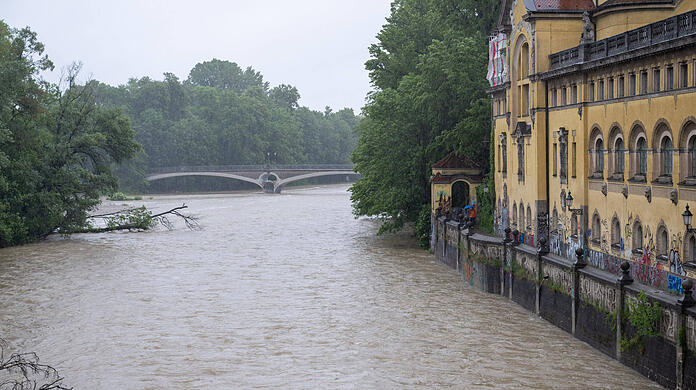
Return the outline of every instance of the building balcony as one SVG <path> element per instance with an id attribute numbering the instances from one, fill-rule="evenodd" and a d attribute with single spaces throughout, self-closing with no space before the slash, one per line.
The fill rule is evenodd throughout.
<path id="1" fill-rule="evenodd" d="M 596 42 L 581 45 L 550 55 L 550 66 L 549 71 L 557 70 L 583 63 L 599 60 L 655 45 L 679 40 L 689 36 L 696 36 L 696 10 L 685 13 L 610 37 Z"/>

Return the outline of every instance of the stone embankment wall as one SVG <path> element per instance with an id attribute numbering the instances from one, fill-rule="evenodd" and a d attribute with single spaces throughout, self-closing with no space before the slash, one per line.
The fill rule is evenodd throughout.
<path id="1" fill-rule="evenodd" d="M 504 296 L 606 354 L 670 389 L 696 389 L 696 308 L 681 303 L 685 295 L 660 291 L 651 286 L 628 280 L 621 269 L 615 273 L 589 266 L 581 268 L 575 263 L 576 259 L 569 259 L 509 240 L 485 235 L 462 228 L 455 222 L 433 216 L 431 242 L 436 258 L 461 273 L 464 282 L 487 292 Z"/>

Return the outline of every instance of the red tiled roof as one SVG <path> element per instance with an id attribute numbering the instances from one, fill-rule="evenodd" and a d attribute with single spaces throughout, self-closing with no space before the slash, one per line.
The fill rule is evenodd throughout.
<path id="1" fill-rule="evenodd" d="M 578 11 L 591 10 L 595 8 L 594 1 L 592 0 L 534 0 L 534 4 L 537 11 L 552 11 L 556 10 L 561 11 Z"/>
<path id="2" fill-rule="evenodd" d="M 446 169 L 469 168 L 479 168 L 478 164 L 476 164 L 468 158 L 463 156 L 457 156 L 454 152 L 450 152 L 449 154 L 439 161 L 434 164 L 431 168 L 440 169 Z"/>

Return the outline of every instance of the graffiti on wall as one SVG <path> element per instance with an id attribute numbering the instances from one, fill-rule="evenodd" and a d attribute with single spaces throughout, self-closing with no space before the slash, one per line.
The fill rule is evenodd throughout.
<path id="1" fill-rule="evenodd" d="M 636 279 L 646 284 L 656 287 L 660 287 L 665 277 L 662 263 L 652 264 L 652 252 L 650 248 L 645 247 L 641 256 L 634 259 L 633 276 Z"/>
<path id="2" fill-rule="evenodd" d="M 607 288 L 607 286 L 590 278 L 583 276 L 580 280 L 580 295 L 581 299 L 598 305 L 608 311 L 614 311 L 616 308 L 617 297 L 615 288 Z"/>
<path id="3" fill-rule="evenodd" d="M 686 272 L 684 271 L 680 257 L 680 253 L 678 249 L 671 249 L 669 253 L 669 260 L 670 272 L 677 275 L 686 276 Z"/>
<path id="4" fill-rule="evenodd" d="M 566 258 L 574 260 L 576 257 L 575 251 L 582 246 L 580 240 L 570 240 L 570 242 L 567 242 L 562 239 L 560 234 L 550 234 L 549 247 L 550 252 Z"/>
<path id="5" fill-rule="evenodd" d="M 682 287 L 683 279 L 677 276 L 670 274 L 669 273 L 668 280 L 668 290 L 676 292 L 680 294 L 683 294 L 683 289 Z"/>
<path id="6" fill-rule="evenodd" d="M 517 240 L 519 243 L 531 246 L 534 246 L 534 235 L 530 233 L 526 233 L 520 232 L 517 238 Z"/>

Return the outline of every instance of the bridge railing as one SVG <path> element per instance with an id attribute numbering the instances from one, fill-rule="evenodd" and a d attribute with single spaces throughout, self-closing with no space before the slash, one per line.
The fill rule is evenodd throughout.
<path id="1" fill-rule="evenodd" d="M 149 174 L 157 174 L 181 172 L 230 172 L 261 171 L 271 170 L 271 171 L 294 170 L 305 170 L 309 171 L 328 170 L 353 170 L 354 165 L 350 164 L 297 164 L 295 165 L 225 165 L 203 166 L 160 167 L 147 169 Z"/>

